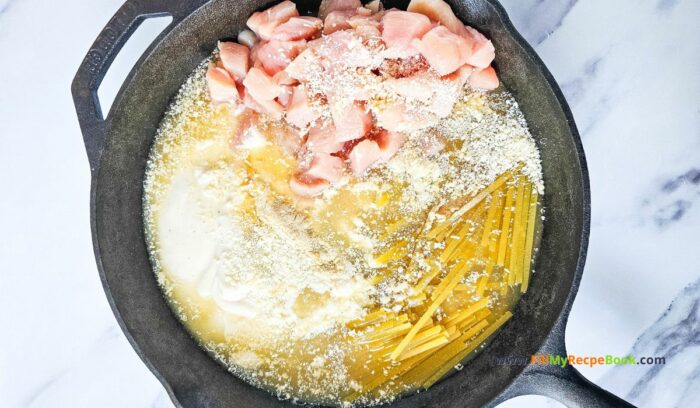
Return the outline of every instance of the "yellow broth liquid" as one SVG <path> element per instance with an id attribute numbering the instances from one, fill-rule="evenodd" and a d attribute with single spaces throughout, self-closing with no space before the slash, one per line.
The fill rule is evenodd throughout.
<path id="1" fill-rule="evenodd" d="M 531 181 L 515 166 L 475 194 L 456 197 L 446 194 L 429 207 L 411 212 L 400 204 L 406 181 L 386 179 L 381 165 L 371 171 L 368 176 L 339 187 L 334 195 L 324 200 L 299 199 L 290 192 L 287 182 L 296 169 L 296 161 L 275 142 L 250 151 L 244 159 L 232 147 L 232 133 L 239 124 L 228 106 L 211 106 L 203 91 L 201 76 L 191 91 L 180 94 L 180 107 L 168 113 L 153 147 L 146 178 L 144 204 L 147 237 L 155 271 L 173 310 L 200 344 L 236 375 L 284 399 L 331 405 L 374 404 L 389 401 L 401 395 L 428 388 L 475 352 L 511 315 L 510 310 L 527 288 L 540 219 L 539 194 Z M 224 166 L 234 174 L 230 189 L 240 189 L 240 199 L 231 211 L 243 224 L 260 222 L 254 200 L 262 193 L 273 208 L 291 209 L 294 219 L 303 221 L 304 233 L 331 242 L 339 256 L 361 266 L 364 277 L 382 293 L 382 288 L 402 282 L 404 290 L 389 306 L 377 300 L 366 306 L 366 316 L 310 337 L 272 339 L 264 342 L 242 340 L 226 333 L 226 316 L 211 299 L 201 297 L 193 287 L 177 282 L 162 265 L 158 228 L 162 205 L 175 175 L 184 168 Z M 378 245 L 364 246 L 351 235 L 353 222 L 368 227 Z M 301 316 L 313 309 L 323 295 L 309 290 L 294 309 Z M 260 129 L 269 140 L 275 141 L 284 130 L 273 123 Z M 450 139 L 441 153 L 450 159 L 464 141 Z M 487 98 L 474 97 L 467 102 L 477 109 L 490 110 Z M 457 172 L 440 178 L 439 183 L 453 182 Z M 375 179 L 377 188 L 357 188 Z"/>

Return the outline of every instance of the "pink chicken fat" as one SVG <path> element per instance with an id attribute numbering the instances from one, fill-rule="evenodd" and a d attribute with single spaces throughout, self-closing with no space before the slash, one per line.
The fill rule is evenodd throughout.
<path id="1" fill-rule="evenodd" d="M 219 42 L 219 59 L 208 67 L 206 79 L 212 102 L 243 106 L 245 130 L 234 137 L 234 143 L 242 147 L 260 145 L 250 137 L 262 137 L 253 131 L 261 114 L 274 120 L 282 120 L 288 124 L 286 140 L 301 165 L 289 184 L 291 192 L 302 197 L 313 197 L 352 174 L 360 178 L 377 163 L 388 161 L 407 140 L 407 132 L 432 126 L 450 113 L 463 86 L 488 92 L 500 86 L 498 77 L 491 64 L 496 54 L 491 41 L 474 28 L 464 25 L 444 0 L 411 0 L 406 12 L 395 9 L 385 10 L 380 0 L 375 0 L 363 6 L 360 0 L 323 0 L 317 17 L 301 16 L 294 3 L 286 0 L 266 10 L 254 13 L 247 21 L 248 28 L 238 35 L 239 43 Z M 421 111 L 413 111 L 413 106 L 421 106 Z M 453 98 L 439 97 L 446 94 Z"/>

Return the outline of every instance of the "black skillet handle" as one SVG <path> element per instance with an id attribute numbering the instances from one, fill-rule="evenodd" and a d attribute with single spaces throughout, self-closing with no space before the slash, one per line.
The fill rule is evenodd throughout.
<path id="1" fill-rule="evenodd" d="M 105 140 L 104 118 L 97 95 L 97 90 L 107 71 L 121 49 L 142 22 L 148 18 L 166 16 L 172 16 L 173 21 L 160 35 L 159 39 L 166 34 L 183 19 L 203 4 L 206 0 L 129 0 L 124 3 L 110 20 L 94 42 L 81 64 L 74 78 L 71 89 L 78 118 L 82 132 L 91 169 L 93 174 L 97 169 Z"/>
<path id="2" fill-rule="evenodd" d="M 545 396 L 556 400 L 570 408 L 602 408 L 633 407 L 635 406 L 607 391 L 586 379 L 577 369 L 568 364 L 564 367 L 552 365 L 540 365 L 530 364 L 507 392 L 509 398 L 521 395 L 535 394 Z M 567 356 L 564 337 L 566 319 L 564 315 L 556 324 L 547 341 L 539 351 L 537 355 Z"/>

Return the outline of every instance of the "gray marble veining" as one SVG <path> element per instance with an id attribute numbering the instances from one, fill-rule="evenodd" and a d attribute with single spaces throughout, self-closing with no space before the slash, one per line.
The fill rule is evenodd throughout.
<path id="1" fill-rule="evenodd" d="M 520 30 L 522 35 L 534 46 L 538 46 L 557 30 L 563 23 L 565 19 L 573 8 L 577 5 L 578 0 L 526 0 L 518 2 L 504 2 L 508 7 L 511 17 Z"/>
<path id="2" fill-rule="evenodd" d="M 668 309 L 652 326 L 643 333 L 628 353 L 638 358 L 645 357 L 665 357 L 665 364 L 616 366 L 601 379 L 602 384 L 622 391 L 625 398 L 641 407 L 664 407 L 668 406 L 687 407 L 700 407 L 700 342 L 700 279 L 681 292 Z M 679 376 L 683 377 L 685 381 L 678 381 Z"/>

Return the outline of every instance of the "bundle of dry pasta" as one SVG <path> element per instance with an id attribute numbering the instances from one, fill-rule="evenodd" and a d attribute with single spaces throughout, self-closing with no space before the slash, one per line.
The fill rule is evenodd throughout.
<path id="1" fill-rule="evenodd" d="M 498 303 L 509 290 L 523 293 L 527 290 L 538 218 L 538 193 L 535 187 L 517 168 L 503 174 L 489 186 L 458 206 L 448 204 L 430 216 L 434 219 L 425 225 L 415 240 L 426 240 L 436 243 L 422 272 L 411 288 L 411 296 L 401 304 L 400 313 L 379 308 L 347 326 L 362 337 L 351 375 L 358 382 L 355 392 L 346 398 L 351 401 L 360 398 L 378 398 L 387 393 L 403 392 L 430 387 L 476 350 L 512 316 L 509 307 Z M 408 240 L 401 238 L 376 258 L 376 262 L 385 265 L 401 260 L 414 273 L 410 259 L 404 260 L 413 248 Z M 399 220 L 389 226 L 385 235 L 393 234 L 406 224 Z"/>

